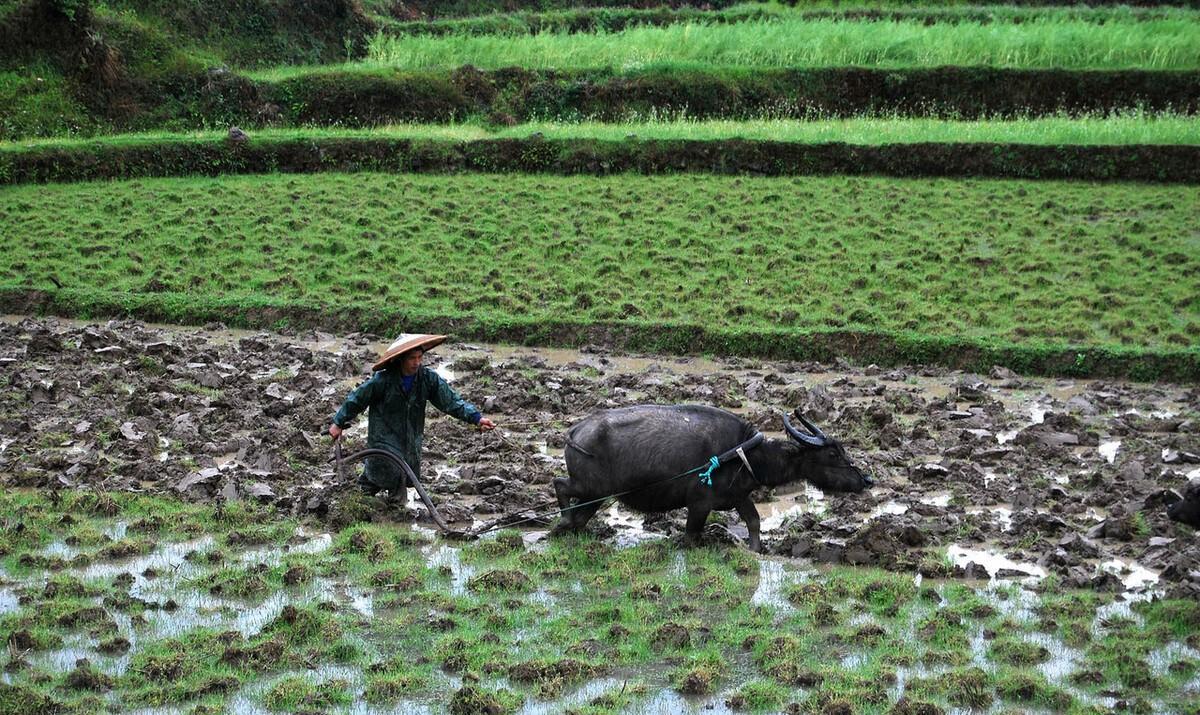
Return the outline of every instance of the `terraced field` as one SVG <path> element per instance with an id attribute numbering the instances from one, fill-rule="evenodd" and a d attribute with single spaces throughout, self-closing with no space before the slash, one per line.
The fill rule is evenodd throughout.
<path id="1" fill-rule="evenodd" d="M 1021 343 L 1032 367 L 1041 348 L 1141 349 L 1180 355 L 1178 369 L 1189 370 L 1185 351 L 1200 335 L 1199 295 L 1187 277 L 1196 275 L 1197 201 L 1193 188 L 867 179 L 766 179 L 690 176 L 671 177 L 401 176 L 362 173 L 353 175 L 278 176 L 17 187 L 4 191 L 0 212 L 21 241 L 0 260 L 0 277 L 12 302 L 31 285 L 85 311 L 109 309 L 131 296 L 153 314 L 196 322 L 219 318 L 238 306 L 271 307 L 306 324 L 331 301 L 358 314 L 374 314 L 369 327 L 381 330 L 394 322 L 449 320 L 480 337 L 509 325 L 514 338 L 530 325 L 561 326 L 543 337 L 562 341 L 586 326 L 624 324 L 669 349 L 682 337 L 667 326 L 705 326 L 717 344 L 736 352 L 766 350 L 785 356 L 806 358 L 805 336 L 821 331 L 913 336 L 909 360 L 939 343 L 958 342 L 964 350 Z"/>
<path id="2" fill-rule="evenodd" d="M 1200 693 L 1200 549 L 1193 529 L 1166 514 L 1200 470 L 1200 10 L 1192 2 L 1082 5 L 875 1 L 781 3 L 455 0 L 0 0 L 0 312 L 0 593 L 0 712 L 54 712 L 742 713 L 1193 712 Z M 826 496 L 800 486 L 756 491 L 768 557 L 743 551 L 744 526 L 732 513 L 713 518 L 701 549 L 682 548 L 682 512 L 640 516 L 607 506 L 586 535 L 550 539 L 548 513 L 463 545 L 422 527 L 428 513 L 364 495 L 329 461 L 328 418 L 389 337 L 400 331 L 452 332 L 436 369 L 496 419 L 500 429 L 479 437 L 446 420 L 430 420 L 424 472 L 440 513 L 464 529 L 546 509 L 567 426 L 598 409 L 648 402 L 709 404 L 734 410 L 771 435 L 782 411 L 800 408 L 839 437 L 877 486 L 856 496 Z"/>

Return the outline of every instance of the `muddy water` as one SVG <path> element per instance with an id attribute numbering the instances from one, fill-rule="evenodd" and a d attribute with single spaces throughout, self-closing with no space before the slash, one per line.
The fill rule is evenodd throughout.
<path id="1" fill-rule="evenodd" d="M 318 578 L 307 584 L 273 592 L 264 598 L 227 598 L 216 596 L 197 586 L 197 580 L 221 567 L 205 565 L 196 556 L 209 552 L 216 545 L 210 536 L 192 540 L 162 544 L 151 553 L 141 557 L 94 563 L 80 569 L 69 569 L 64 572 L 83 581 L 106 581 L 123 574 L 132 578 L 129 595 L 159 607 L 147 609 L 136 626 L 124 613 L 112 612 L 118 634 L 129 641 L 132 647 L 125 655 L 113 657 L 97 651 L 98 641 L 82 633 L 71 635 L 63 648 L 35 653 L 29 658 L 32 664 L 55 673 L 73 669 L 78 658 L 88 658 L 98 670 L 114 676 L 124 673 L 133 655 L 142 644 L 180 636 L 199 628 L 235 630 L 248 637 L 255 635 L 279 616 L 285 606 L 322 602 L 342 604 L 369 618 L 373 613 L 373 597 L 359 589 L 328 579 Z M 232 555 L 232 563 L 278 565 L 286 553 L 317 554 L 331 546 L 331 534 L 298 532 L 301 542 L 293 546 L 245 549 Z M 25 584 L 44 585 L 48 574 L 43 573 L 24 580 Z M 0 608 L 7 601 L 0 591 Z M 124 529 L 117 524 L 115 534 Z"/>
<path id="2" fill-rule="evenodd" d="M 93 564 L 69 573 L 85 580 L 109 578 L 126 572 L 135 578 L 130 593 L 149 600 L 167 597 L 179 605 L 172 613 L 147 612 L 145 622 L 134 627 L 129 618 L 116 614 L 118 632 L 130 640 L 133 648 L 125 656 L 111 657 L 95 652 L 95 641 L 82 634 L 71 635 L 63 648 L 34 654 L 29 664 L 54 673 L 72 670 L 78 658 L 88 658 L 99 670 L 116 676 L 124 672 L 133 653 L 152 641 L 180 635 L 196 627 L 233 628 L 251 636 L 277 616 L 284 605 L 326 601 L 371 617 L 373 613 L 370 594 L 335 580 L 319 579 L 311 585 L 286 589 L 259 599 L 221 599 L 196 590 L 191 582 L 218 567 L 198 566 L 199 560 L 184 558 L 213 548 L 212 539 L 206 538 L 163 544 L 145 557 Z M 225 711 L 239 715 L 259 715 L 269 712 L 262 704 L 264 693 L 285 677 L 299 676 L 317 684 L 336 679 L 352 693 L 361 693 L 366 681 L 361 668 L 322 664 L 311 670 L 273 674 L 239 688 L 227 701 Z M 763 557 L 750 603 L 770 608 L 781 618 L 794 610 L 786 596 L 792 586 L 820 576 L 795 560 Z M 599 694 L 620 689 L 624 682 L 666 682 L 670 671 L 642 670 L 623 677 L 618 674 L 591 680 L 549 701 L 529 697 L 517 712 L 539 715 L 584 705 Z M 666 686 L 638 698 L 636 713 L 734 713 L 725 702 L 737 689 L 724 689 L 711 696 L 684 696 Z M 1047 633 L 1029 633 L 1023 638 L 1047 649 L 1050 658 L 1035 667 L 1050 682 L 1070 690 L 1081 701 L 1110 706 L 1110 699 L 1090 697 L 1065 682 L 1082 662 L 1082 654 Z M 449 574 L 449 595 L 463 595 L 476 569 L 463 561 L 460 548 L 441 541 L 420 547 L 429 566 Z M 1037 597 L 1011 583 L 996 582 L 977 591 L 984 601 L 1018 622 L 1032 621 Z M 329 534 L 299 531 L 302 541 L 291 547 L 245 549 L 230 554 L 232 561 L 247 563 L 278 563 L 286 552 L 319 554 L 330 546 Z M 444 701 L 403 700 L 383 708 L 374 708 L 359 700 L 339 713 L 443 712 Z M 1179 659 L 1200 659 L 1200 653 L 1180 642 L 1155 651 L 1150 666 L 1160 673 Z M 888 689 L 896 699 L 904 695 L 907 681 L 947 672 L 949 667 L 897 667 L 897 681 Z M 968 558 L 989 568 L 1037 568 L 978 552 L 950 549 L 951 558 Z M 991 672 L 997 667 L 987 658 L 988 642 L 979 628 L 973 635 L 971 652 L 974 664 Z M 1093 627 L 1098 631 L 1105 620 L 1118 616 L 1139 619 L 1126 602 L 1118 601 L 1097 612 Z M 734 662 L 722 682 L 744 682 L 755 677 L 748 665 Z M 898 636 L 912 637 L 918 621 L 931 611 L 916 608 Z M 540 588 L 523 598 L 552 607 L 556 598 Z M 131 711 L 147 715 L 165 715 L 187 712 L 189 708 L 167 707 Z M 456 676 L 437 673 L 446 694 L 463 685 Z M 678 553 L 669 572 L 675 578 L 683 577 L 687 567 L 682 553 Z M 845 668 L 863 666 L 862 656 L 852 651 L 841 658 Z M 853 614 L 849 625 L 860 626 L 875 622 L 868 613 Z M 504 678 L 485 680 L 486 687 L 512 687 Z M 40 584 L 47 574 L 34 574 L 21 582 Z M 142 574 L 149 567 L 163 574 L 149 581 Z M 432 536 L 430 529 L 415 526 L 420 536 Z M 915 586 L 922 587 L 923 577 L 915 576 Z M 537 531 L 532 546 L 538 548 L 537 538 L 545 534 Z M 999 703 L 987 712 L 1003 712 Z"/>
<path id="3" fill-rule="evenodd" d="M 1033 476 L 1070 489 L 1094 476 L 1098 467 L 1141 461 L 1148 476 L 1175 487 L 1200 474 L 1196 466 L 1179 462 L 1153 473 L 1148 453 L 1167 460 L 1168 446 L 1149 451 L 1143 439 L 1131 443 L 1123 419 L 1130 417 L 1164 420 L 1196 413 L 1196 396 L 1170 386 L 1000 376 L 988 378 L 929 368 L 832 370 L 819 364 L 672 356 L 631 356 L 592 351 L 449 343 L 429 353 L 427 363 L 474 401 L 497 406 L 490 413 L 501 427 L 496 436 L 480 438 L 484 444 L 503 441 L 492 455 L 473 448 L 459 455 L 453 441 L 442 446 L 456 466 L 431 457 L 426 472 L 437 476 L 431 488 L 462 482 L 460 464 L 501 470 L 510 465 L 547 477 L 565 472 L 560 444 L 547 441 L 565 425 L 595 409 L 639 400 L 693 402 L 713 401 L 750 418 L 770 436 L 780 436 L 778 420 L 781 393 L 801 401 L 834 434 L 845 433 L 838 420 L 885 405 L 903 449 L 908 428 L 933 434 L 905 456 L 888 444 L 887 463 L 874 460 L 878 487 L 853 503 L 858 524 L 907 515 L 919 504 L 978 519 L 998 543 L 957 544 L 939 539 L 943 545 L 1002 555 L 1010 546 L 1014 512 L 1028 505 L 1012 503 Z M 134 324 L 145 342 L 179 346 L 186 373 L 218 365 L 225 375 L 240 371 L 252 381 L 252 403 L 262 403 L 262 384 L 308 378 L 311 367 L 304 354 L 366 366 L 391 340 L 366 335 L 342 336 L 312 331 L 301 335 L 277 336 L 258 331 L 184 328 L 164 325 Z M 761 496 L 758 507 L 768 539 L 805 514 L 828 518 L 830 501 L 814 487 L 792 485 Z M 954 434 L 977 441 L 979 453 L 990 440 L 999 456 L 980 461 L 985 496 L 958 487 L 951 470 L 931 492 L 923 480 L 913 480 L 913 469 L 957 468 L 942 450 L 955 446 Z M 1098 435 L 1093 446 L 1067 444 L 1058 454 L 1028 459 L 1016 440 L 1027 428 L 1044 424 L 1049 416 L 1074 418 L 1076 424 L 1052 429 Z M 510 510 L 529 498 L 550 496 L 545 490 L 527 489 L 498 501 L 458 492 L 456 500 L 471 517 L 463 527 L 482 525 L 490 515 L 480 511 L 490 506 Z M 253 423 L 226 430 L 236 448 L 210 458 L 222 475 L 242 470 L 256 439 Z M 609 508 L 599 516 L 616 530 L 620 544 L 654 537 L 640 529 L 640 516 Z M 513 377 L 530 378 L 552 403 L 531 409 L 505 407 L 522 396 L 504 392 Z M 153 458 L 167 471 L 189 457 L 187 446 L 159 433 Z M 358 377 L 315 375 L 324 386 L 314 391 L 333 406 Z M 108 326 L 59 319 L 48 325 L 65 336 L 67 345 L 82 332 L 113 334 Z M 333 487 L 335 475 L 326 468 L 295 475 L 308 494 Z M 1122 547 L 1122 552 L 1104 555 L 1126 559 L 1134 571 L 1157 572 L 1162 564 L 1140 564 L 1138 554 Z M 127 363 L 135 345 L 97 348 L 93 338 L 92 351 Z M 1107 504 L 1088 503 L 1081 527 L 1108 518 Z M 67 460 L 83 457 L 91 443 L 84 438 L 65 445 Z M 852 458 L 874 457 L 871 446 L 850 444 Z M 346 434 L 354 441 L 364 438 L 366 420 L 360 419 Z M 270 394 L 295 402 L 306 397 L 285 387 Z M 56 543 L 46 554 L 70 558 L 70 548 Z M 592 384 L 573 398 L 568 387 L 579 380 Z M 26 325 L 24 316 L 4 316 L 0 324 Z M 1003 452 L 1009 449 L 1026 459 L 1015 466 Z M 898 397 L 919 409 L 899 411 Z M 2 437 L 0 460 L 14 439 Z M 487 366 L 486 383 L 476 374 L 479 363 Z M 435 419 L 432 442 L 445 431 Z M 3 353 L 17 355 L 21 346 L 11 344 Z M 1052 511 L 1035 504 L 1038 515 Z M 276 461 L 261 454 L 259 463 Z M 609 395 L 597 405 L 596 394 Z"/>
<path id="4" fill-rule="evenodd" d="M 1129 614 L 1128 600 L 1164 593 L 1200 594 L 1194 534 L 1165 520 L 1159 507 L 1143 506 L 1146 495 L 1200 478 L 1200 468 L 1186 455 L 1200 453 L 1198 393 L 1181 386 L 971 375 L 925 367 L 887 369 L 672 356 L 636 356 L 504 346 L 447 344 L 428 354 L 430 366 L 499 422 L 499 434 L 476 436 L 447 419 L 430 419 L 424 471 L 431 489 L 466 527 L 551 499 L 549 479 L 563 474 L 562 427 L 597 409 L 641 402 L 718 404 L 745 416 L 771 437 L 780 437 L 779 412 L 800 406 L 831 435 L 845 438 L 851 459 L 868 467 L 878 484 L 861 495 L 826 495 L 809 485 L 792 485 L 756 495 L 769 557 L 762 558 L 753 602 L 787 613 L 786 594 L 817 558 L 838 562 L 852 543 L 869 565 L 900 569 L 898 556 L 948 561 L 977 577 L 997 609 L 1029 621 L 1023 590 L 1053 573 L 1080 588 L 1096 583 L 1122 598 L 1096 615 Z M 59 489 L 79 484 L 180 493 L 177 484 L 207 466 L 220 476 L 185 491 L 187 498 L 212 501 L 238 495 L 253 481 L 267 482 L 285 507 L 313 522 L 290 551 L 321 554 L 331 543 L 320 516 L 345 491 L 329 464 L 323 424 L 386 339 L 313 333 L 283 336 L 258 332 L 58 321 L 41 330 L 10 316 L 0 349 L 0 376 L 25 398 L 34 432 L 65 435 L 60 447 L 31 449 L 24 434 L 0 434 L 0 475 L 17 465 L 45 473 L 45 483 Z M 201 626 L 255 633 L 287 604 L 327 600 L 367 617 L 376 615 L 372 595 L 341 582 L 322 579 L 265 599 L 221 599 L 194 587 L 205 571 L 185 555 L 212 549 L 211 539 L 164 545 L 140 559 L 91 565 L 71 572 L 88 579 L 132 573 L 131 594 L 151 602 L 174 601 L 175 612 L 147 610 L 145 627 L 117 619 L 118 631 L 138 646 Z M 602 509 L 595 519 L 616 547 L 679 535 L 683 514 L 674 512 L 647 531 L 642 516 L 616 505 Z M 95 652 L 96 641 L 82 635 L 36 661 L 55 671 L 68 670 L 80 656 L 115 675 L 128 666 L 128 656 L 109 658 Z M 448 574 L 450 595 L 462 595 L 474 571 L 453 544 L 437 541 L 423 548 L 428 564 Z M 666 688 L 650 697 L 650 712 L 725 709 L 723 695 L 694 701 Z M 526 704 L 529 712 L 558 711 L 620 681 L 591 682 L 551 704 Z M 1048 639 L 1051 660 L 1040 667 L 1053 681 L 1072 669 L 1076 654 Z M 277 565 L 285 551 L 263 547 L 231 555 L 238 563 Z M 17 609 L 17 589 L 0 573 L 0 614 Z M 80 394 L 75 384 L 113 376 L 111 395 Z M 63 351 L 33 350 L 33 336 L 57 335 Z M 42 554 L 70 560 L 79 550 L 54 541 Z M 139 354 L 152 355 L 167 369 L 146 374 L 138 370 Z M 731 512 L 724 531 L 745 539 L 745 528 Z M 557 595 L 538 590 L 528 598 L 553 607 Z M 177 363 L 152 346 L 162 340 L 176 347 Z M 199 436 L 174 427 L 190 413 Z M 347 434 L 361 444 L 366 420 L 361 418 Z M 906 677 L 923 677 L 929 670 L 900 670 L 897 695 Z M 121 426 L 99 440 L 94 433 L 102 421 Z M 95 467 L 95 455 L 119 467 L 107 474 Z M 911 543 L 896 545 L 882 537 L 904 531 Z M 236 700 L 255 713 L 256 690 Z M 329 676 L 361 682 L 361 673 L 329 671 Z M 124 524 L 114 521 L 106 535 L 123 538 Z M 101 344 L 131 334 L 115 352 Z M 545 527 L 525 532 L 535 547 Z M 1160 658 L 1190 656 L 1180 645 Z M 426 705 L 411 703 L 401 709 L 420 713 Z M 160 576 L 150 580 L 141 574 L 151 566 Z M 474 484 L 487 482 L 489 493 L 477 493 Z"/>

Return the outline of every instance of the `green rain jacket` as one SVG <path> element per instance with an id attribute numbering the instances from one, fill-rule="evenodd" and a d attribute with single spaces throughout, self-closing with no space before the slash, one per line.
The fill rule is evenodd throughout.
<path id="1" fill-rule="evenodd" d="M 442 412 L 468 423 L 478 424 L 483 415 L 476 407 L 462 398 L 433 370 L 423 366 L 415 374 L 411 390 L 405 393 L 399 369 L 382 369 L 351 392 L 333 418 L 333 423 L 344 429 L 368 407 L 368 447 L 389 450 L 399 455 L 419 478 L 426 402 L 431 403 Z M 401 473 L 388 460 L 372 458 L 367 461 L 364 477 L 378 487 L 395 492 L 400 485 Z"/>

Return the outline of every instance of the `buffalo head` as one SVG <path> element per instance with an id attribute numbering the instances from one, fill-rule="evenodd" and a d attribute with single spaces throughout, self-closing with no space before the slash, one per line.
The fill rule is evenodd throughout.
<path id="1" fill-rule="evenodd" d="M 1192 482 L 1187 486 L 1183 498 L 1175 502 L 1169 506 L 1167 512 L 1170 519 L 1189 525 L 1200 530 L 1200 482 Z"/>
<path id="2" fill-rule="evenodd" d="M 873 480 L 852 464 L 840 442 L 827 436 L 796 409 L 795 415 L 807 431 L 802 431 L 794 427 L 787 415 L 783 418 L 786 431 L 800 449 L 799 458 L 796 462 L 802 478 L 824 491 L 831 492 L 859 492 L 873 485 Z"/>

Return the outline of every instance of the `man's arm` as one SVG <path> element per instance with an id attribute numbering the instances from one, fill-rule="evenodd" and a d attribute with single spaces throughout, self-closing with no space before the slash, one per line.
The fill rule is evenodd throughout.
<path id="1" fill-rule="evenodd" d="M 442 378 L 430 369 L 429 373 L 435 382 L 430 394 L 429 401 L 441 411 L 462 421 L 479 426 L 481 430 L 485 431 L 493 429 L 495 425 L 490 419 L 483 417 L 482 412 L 472 404 L 464 399 Z"/>
<path id="2" fill-rule="evenodd" d="M 374 402 L 382 387 L 382 378 L 381 373 L 377 372 L 369 379 L 354 389 L 347 397 L 331 421 L 329 432 L 334 439 L 340 437 L 341 433 L 355 418 Z"/>

